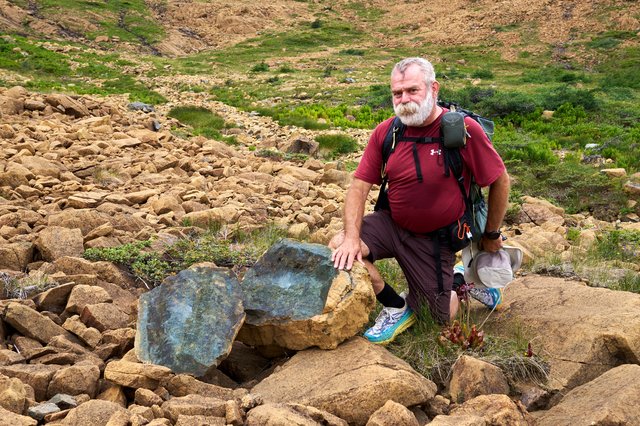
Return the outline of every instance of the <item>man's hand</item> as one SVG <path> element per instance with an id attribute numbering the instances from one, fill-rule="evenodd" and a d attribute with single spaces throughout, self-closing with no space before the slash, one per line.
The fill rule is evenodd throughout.
<path id="1" fill-rule="evenodd" d="M 334 263 L 335 268 L 340 269 L 351 270 L 352 267 L 355 260 L 363 264 L 363 248 L 368 252 L 359 238 L 346 238 L 343 230 L 333 238 L 329 244 L 329 247 L 333 249 L 331 259 Z"/>
<path id="2" fill-rule="evenodd" d="M 479 249 L 488 252 L 496 252 L 503 247 L 503 239 L 504 238 L 500 237 L 496 239 L 490 239 L 483 236 L 479 244 Z"/>

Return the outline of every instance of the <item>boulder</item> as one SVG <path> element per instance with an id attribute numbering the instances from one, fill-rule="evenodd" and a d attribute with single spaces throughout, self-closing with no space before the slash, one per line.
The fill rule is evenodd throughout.
<path id="1" fill-rule="evenodd" d="M 38 422 L 36 419 L 9 411 L 0 406 L 0 424 L 4 426 L 37 426 Z"/>
<path id="2" fill-rule="evenodd" d="M 36 246 L 45 261 L 52 261 L 64 256 L 81 257 L 84 251 L 82 232 L 78 229 L 73 229 L 56 226 L 50 226 L 43 229 L 38 235 Z"/>
<path id="3" fill-rule="evenodd" d="M 535 424 L 533 417 L 518 403 L 513 401 L 506 395 L 482 395 L 467 401 L 458 407 L 452 409 L 449 417 L 455 421 L 451 423 L 436 422 L 441 416 L 435 417 L 433 425 L 459 425 L 463 424 L 476 425 L 529 426 Z M 477 422 L 476 417 L 480 417 L 484 421 L 481 423 Z M 466 419 L 467 423 L 458 420 L 459 417 Z"/>
<path id="4" fill-rule="evenodd" d="M 32 387 L 35 392 L 35 397 L 36 401 L 43 401 L 47 399 L 47 392 L 48 386 L 55 372 L 63 367 L 56 365 L 32 364 L 17 364 L 15 365 L 0 367 L 0 374 L 4 374 L 6 376 L 15 378 Z"/>
<path id="5" fill-rule="evenodd" d="M 174 397 L 162 404 L 165 417 L 176 423 L 179 415 L 195 415 L 215 417 L 221 417 L 224 422 L 226 412 L 225 401 L 216 398 L 199 395 L 189 395 L 181 397 Z"/>
<path id="6" fill-rule="evenodd" d="M 104 378 L 116 384 L 132 388 L 138 388 L 155 389 L 162 384 L 166 383 L 174 376 L 169 368 L 157 365 L 145 364 L 121 360 L 119 361 L 112 361 L 107 364 L 104 371 Z"/>
<path id="7" fill-rule="evenodd" d="M 86 363 L 87 364 L 77 364 L 60 369 L 55 372 L 48 387 L 47 393 L 50 398 L 58 394 L 76 395 L 85 394 L 89 395 L 91 398 L 95 397 L 98 386 L 98 381 L 100 378 L 100 371 L 97 366 Z"/>
<path id="8" fill-rule="evenodd" d="M 516 318 L 527 326 L 537 338 L 533 348 L 534 353 L 543 353 L 550 366 L 548 386 L 550 390 L 565 392 L 590 381 L 620 364 L 637 362 L 640 357 L 640 317 L 634 313 L 640 312 L 640 295 L 628 292 L 614 291 L 604 288 L 592 288 L 578 282 L 556 278 L 531 275 L 516 279 L 506 288 L 504 305 L 509 315 L 495 320 L 499 321 Z"/>
<path id="9" fill-rule="evenodd" d="M 63 335 L 69 335 L 69 333 L 48 317 L 43 315 L 34 309 L 17 302 L 10 302 L 4 313 L 4 321 L 26 336 L 37 340 L 42 343 L 47 344 L 54 336 Z"/>
<path id="10" fill-rule="evenodd" d="M 126 413 L 126 409 L 115 403 L 101 400 L 90 400 L 70 410 L 66 417 L 60 422 L 64 426 L 80 426 L 84 425 L 99 426 L 107 426 L 112 416 L 121 413 Z"/>
<path id="11" fill-rule="evenodd" d="M 265 425 L 276 426 L 316 426 L 320 425 L 329 426 L 348 426 L 347 422 L 325 411 L 312 407 L 299 404 L 290 404 L 279 403 L 275 404 L 265 404 L 251 409 L 247 415 L 245 426 L 261 426 Z"/>
<path id="12" fill-rule="evenodd" d="M 237 338 L 250 346 L 265 346 L 274 345 L 295 350 L 300 350 L 314 346 L 326 349 L 332 349 L 356 334 L 368 320 L 375 301 L 368 273 L 363 266 L 357 265 L 349 272 L 335 270 L 330 259 L 330 249 L 324 245 L 298 242 L 284 239 L 270 248 L 246 274 L 242 283 L 247 319 Z"/>
<path id="13" fill-rule="evenodd" d="M 266 403 L 294 403 L 311 406 L 328 412 L 354 425 L 364 425 L 372 414 L 386 403 L 390 399 L 405 406 L 422 404 L 434 397 L 436 393 L 436 385 L 415 371 L 404 361 L 389 353 L 386 349 L 372 344 L 360 337 L 354 337 L 333 350 L 309 349 L 297 353 L 276 371 L 253 388 L 252 393 L 261 395 Z"/>
<path id="14" fill-rule="evenodd" d="M 389 400 L 370 417 L 365 426 L 419 426 L 418 420 L 417 420 L 415 415 L 406 407 L 391 400 Z"/>
<path id="15" fill-rule="evenodd" d="M 218 268 L 212 263 L 200 263 L 164 280 L 162 285 L 140 296 L 137 332 L 135 342 L 136 354 L 140 360 L 166 366 L 178 373 L 190 373 L 200 377 L 211 367 L 216 365 L 229 354 L 234 340 L 245 318 L 241 297 L 241 289 L 236 277 L 228 268 Z"/>
<path id="16" fill-rule="evenodd" d="M 495 394 L 503 394 L 508 395 L 510 390 L 509 384 L 501 369 L 487 362 L 463 354 L 453 365 L 449 387 L 449 392 L 451 399 L 460 403 L 480 395 Z"/>
<path id="17" fill-rule="evenodd" d="M 538 420 L 537 425 L 542 426 L 569 426 L 581 424 L 588 425 L 631 425 L 640 424 L 640 365 L 634 364 L 626 364 L 611 369 L 593 380 L 575 388 L 566 394 L 560 403 L 549 410 Z"/>
<path id="18" fill-rule="evenodd" d="M 65 309 L 68 314 L 80 314 L 87 305 L 91 304 L 112 302 L 111 297 L 106 290 L 99 286 L 77 285 L 72 288 L 69 295 Z"/>
<path id="19" fill-rule="evenodd" d="M 16 414 L 22 414 L 27 406 L 27 399 L 29 394 L 23 382 L 17 378 L 10 378 L 0 374 L 0 407 L 10 411 Z"/>

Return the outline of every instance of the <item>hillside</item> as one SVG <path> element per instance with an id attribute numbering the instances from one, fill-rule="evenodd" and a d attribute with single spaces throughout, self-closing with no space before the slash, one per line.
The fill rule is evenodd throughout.
<path id="1" fill-rule="evenodd" d="M 435 424 L 637 424 L 640 417 L 640 263 L 640 3 L 634 0 L 557 1 L 549 0 L 440 0 L 428 1 L 275 0 L 268 2 L 205 0 L 0 0 L 0 424 L 111 425 L 268 424 Z M 289 318 L 261 327 L 246 322 L 239 292 L 241 281 L 265 250 L 284 237 L 325 245 L 340 228 L 346 190 L 373 127 L 391 114 L 388 73 L 398 58 L 421 55 L 433 60 L 444 98 L 495 120 L 494 145 L 505 161 L 513 184 L 503 234 L 524 253 L 524 264 L 506 291 L 503 308 L 493 311 L 468 298 L 457 325 L 447 327 L 421 320 L 384 350 L 359 337 L 361 325 L 378 313 L 368 276 L 359 265 L 332 284 L 321 314 L 300 321 Z M 133 348 L 146 311 L 165 304 L 183 320 L 191 311 L 229 317 L 237 336 L 218 339 L 219 320 L 190 317 L 188 349 L 205 352 L 221 342 L 225 352 L 201 364 L 208 373 L 196 378 L 147 361 Z M 407 286 L 397 262 L 378 262 L 383 278 L 401 292 Z M 154 289 L 181 289 L 146 307 L 139 301 Z M 212 287 L 218 273 L 232 278 L 196 307 L 197 299 Z M 197 263 L 206 271 L 196 283 L 178 274 Z M 485 334 L 470 342 L 470 324 Z M 378 193 L 371 191 L 366 208 L 372 210 Z"/>

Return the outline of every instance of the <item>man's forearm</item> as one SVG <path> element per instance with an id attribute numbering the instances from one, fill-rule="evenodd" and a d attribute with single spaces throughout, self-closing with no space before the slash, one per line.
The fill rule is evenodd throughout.
<path id="1" fill-rule="evenodd" d="M 486 231 L 494 231 L 499 229 L 506 213 L 510 188 L 510 180 L 507 172 L 506 171 L 495 181 L 490 186 L 488 200 L 488 214 L 486 226 Z"/>
<path id="2" fill-rule="evenodd" d="M 358 179 L 354 179 L 347 192 L 345 202 L 343 221 L 346 238 L 359 238 L 362 220 L 364 213 L 365 202 L 369 191 L 372 185 Z"/>

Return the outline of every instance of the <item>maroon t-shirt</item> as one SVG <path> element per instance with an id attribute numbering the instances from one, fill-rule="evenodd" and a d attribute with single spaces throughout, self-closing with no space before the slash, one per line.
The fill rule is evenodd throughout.
<path id="1" fill-rule="evenodd" d="M 438 143 L 416 144 L 423 180 L 419 183 L 413 153 L 413 142 L 399 142 L 387 161 L 388 194 L 392 217 L 401 227 L 416 233 L 427 233 L 448 225 L 463 216 L 465 204 L 459 187 L 452 173 L 445 177 L 444 158 Z M 463 172 L 464 180 L 468 190 L 471 173 L 480 187 L 488 186 L 506 171 L 504 164 L 479 124 L 467 116 L 465 122 L 469 136 L 465 147 L 460 149 L 464 163 Z M 372 134 L 354 175 L 357 178 L 372 184 L 381 184 L 382 146 L 386 135 L 393 122 L 393 117 L 378 125 Z M 427 127 L 406 127 L 404 136 L 413 137 L 440 137 L 440 116 Z"/>

